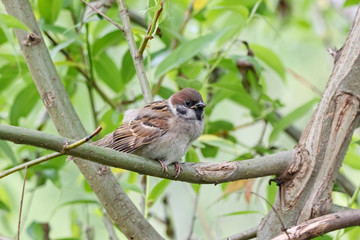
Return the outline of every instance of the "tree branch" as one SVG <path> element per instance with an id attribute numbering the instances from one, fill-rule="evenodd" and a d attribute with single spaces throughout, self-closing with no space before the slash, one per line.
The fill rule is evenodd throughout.
<path id="1" fill-rule="evenodd" d="M 120 30 L 123 31 L 124 31 L 123 27 L 122 27 L 118 24 L 108 17 L 103 13 L 89 3 L 84 0 L 81 0 L 82 2 L 98 14 L 102 16 L 104 18 L 111 23 Z"/>
<path id="2" fill-rule="evenodd" d="M 245 240 L 255 238 L 257 234 L 257 227 L 253 227 L 255 228 L 251 228 L 243 232 L 230 236 L 223 240 Z"/>
<path id="3" fill-rule="evenodd" d="M 124 33 L 126 39 L 128 44 L 129 48 L 134 64 L 135 68 L 140 84 L 144 98 L 145 102 L 148 103 L 152 102 L 152 95 L 150 89 L 148 80 L 146 75 L 145 68 L 143 62 L 143 58 L 141 54 L 139 54 L 139 50 L 137 48 L 132 31 L 132 27 L 131 27 L 129 15 L 125 2 L 125 0 L 117 0 L 119 11 L 120 16 L 122 20 Z"/>
<path id="4" fill-rule="evenodd" d="M 14 30 L 21 48 L 23 54 L 39 93 L 50 116 L 60 135 L 66 136 L 75 139 L 86 135 L 85 130 L 78 117 L 62 83 L 53 63 L 42 37 L 30 4 L 28 0 L 2 0 L 7 12 L 28 26 L 31 31 L 31 33 L 18 29 Z M 77 159 L 74 161 L 95 193 L 102 204 L 112 218 L 114 222 L 128 238 L 137 239 L 163 239 L 161 236 L 142 215 L 123 190 L 117 180 L 111 172 L 102 166 L 82 159 Z"/>
<path id="5" fill-rule="evenodd" d="M 326 233 L 336 230 L 349 227 L 354 226 L 360 225 L 360 208 L 355 210 L 348 210 L 326 215 L 316 218 L 307 221 L 297 226 L 292 227 L 286 230 L 289 235 L 291 239 L 303 240 L 307 239 L 311 239 L 315 237 L 320 236 Z M 288 240 L 288 236 L 284 233 L 272 239 L 274 240 Z"/>
<path id="6" fill-rule="evenodd" d="M 360 117 L 359 113 L 360 103 L 360 86 L 358 77 L 360 73 L 360 10 L 354 20 L 353 26 L 348 35 L 337 62 L 335 64 L 326 89 L 316 110 L 302 134 L 301 138 L 295 149 L 297 151 L 291 165 L 285 175 L 281 177 L 282 183 L 274 204 L 276 211 L 287 226 L 298 225 L 307 220 L 326 214 L 329 210 L 332 204 L 331 194 L 335 180 L 337 176 L 355 129 L 358 125 Z M 278 217 L 272 209 L 267 216 L 263 219 L 258 229 L 258 239 L 266 239 L 277 236 L 281 231 L 281 226 Z"/>
<path id="7" fill-rule="evenodd" d="M 294 154 L 293 150 L 287 151 L 249 160 L 228 162 L 208 163 L 186 163 L 182 164 L 183 170 L 181 174 L 175 179 L 175 171 L 174 167 L 169 167 L 169 173 L 162 172 L 160 164 L 156 161 L 146 159 L 141 157 L 87 144 L 84 144 L 76 148 L 69 150 L 67 154 L 74 156 L 88 159 L 95 162 L 114 167 L 125 169 L 152 176 L 176 180 L 193 183 L 206 184 L 214 184 L 242 179 L 253 178 L 272 175 L 280 175 L 286 170 L 289 164 L 289 160 L 293 158 Z M 0 139 L 7 140 L 20 144 L 26 144 L 43 148 L 59 152 L 63 149 L 64 143 L 68 141 L 73 142 L 73 140 L 33 130 L 17 127 L 4 125 L 0 125 Z"/>

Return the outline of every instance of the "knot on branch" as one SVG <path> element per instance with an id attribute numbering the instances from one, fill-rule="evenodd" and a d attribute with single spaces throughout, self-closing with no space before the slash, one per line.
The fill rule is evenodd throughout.
<path id="1" fill-rule="evenodd" d="M 110 168 L 109 167 L 105 165 L 101 165 L 101 167 L 100 165 L 97 171 L 97 173 L 100 177 L 101 176 L 108 174 L 110 172 Z"/>
<path id="2" fill-rule="evenodd" d="M 309 174 L 309 170 L 311 170 L 311 165 L 310 154 L 307 148 L 303 146 L 299 145 L 295 147 L 296 153 L 294 159 L 285 172 L 279 177 L 282 181 L 283 185 L 281 187 L 280 191 L 283 207 L 290 209 L 296 204 L 299 199 L 301 194 L 305 188 L 312 174 Z"/>
<path id="3" fill-rule="evenodd" d="M 236 162 L 227 162 L 223 163 L 215 163 L 211 164 L 201 165 L 197 167 L 196 168 L 197 175 L 201 176 L 204 181 L 213 182 L 214 182 L 214 179 L 226 179 L 230 177 L 238 168 Z"/>
<path id="4" fill-rule="evenodd" d="M 45 106 L 47 107 L 51 107 L 53 105 L 55 98 L 55 96 L 51 93 L 53 92 L 50 91 L 46 92 L 42 98 L 43 101 Z"/>
<path id="5" fill-rule="evenodd" d="M 40 41 L 41 43 L 41 37 L 35 33 L 28 33 L 23 43 L 26 46 L 32 46 L 38 44 Z"/>

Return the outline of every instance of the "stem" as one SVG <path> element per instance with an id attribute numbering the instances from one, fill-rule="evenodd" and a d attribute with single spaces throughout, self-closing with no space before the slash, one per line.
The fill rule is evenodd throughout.
<path id="1" fill-rule="evenodd" d="M 26 22 L 26 25 L 32 30 L 30 34 L 25 31 L 18 29 L 14 29 L 19 44 L 23 55 L 39 93 L 50 116 L 59 134 L 73 139 L 77 139 L 82 136 L 86 135 L 85 127 L 81 124 L 78 116 L 62 83 L 42 37 L 32 9 L 29 0 L 2 0 L 7 12 L 22 22 Z M 142 215 L 134 204 L 126 194 L 115 177 L 110 170 L 100 165 L 81 159 L 76 159 L 74 162 L 77 166 L 93 190 L 99 200 L 111 217 L 114 222 L 127 238 L 155 240 L 163 238 Z M 60 143 L 57 150 L 61 152 L 62 148 Z M 49 144 L 43 142 L 44 145 Z"/>
<path id="2" fill-rule="evenodd" d="M 80 0 L 90 8 L 103 17 L 111 23 L 116 27 L 122 31 L 124 31 L 123 27 L 122 27 L 118 24 L 109 18 L 103 13 L 89 4 L 89 3 L 84 0 Z"/>
<path id="3" fill-rule="evenodd" d="M 92 55 L 89 41 L 89 37 L 88 24 L 86 24 L 86 43 L 88 60 L 89 66 L 89 70 L 91 78 L 91 79 L 95 79 L 94 76 L 93 70 Z M 91 87 L 89 86 L 91 86 L 88 82 L 87 86 L 92 113 L 94 122 L 94 126 L 98 126 L 97 115 L 95 105 L 94 98 Z"/>
<path id="4" fill-rule="evenodd" d="M 19 215 L 18 225 L 18 229 L 17 240 L 20 240 L 20 234 L 21 222 L 21 218 L 23 203 L 25 187 L 26 183 L 26 179 L 27 167 L 25 167 L 24 175 L 24 179 L 22 191 L 20 206 Z"/>
<path id="5" fill-rule="evenodd" d="M 136 45 L 132 31 L 132 28 L 130 22 L 129 15 L 128 11 L 126 7 L 125 0 L 117 0 L 118 5 L 119 9 L 119 13 L 123 23 L 124 28 L 123 31 L 129 47 L 130 53 L 131 53 L 135 68 L 140 84 L 144 98 L 145 102 L 148 103 L 152 102 L 152 97 L 150 89 L 148 80 L 146 74 L 142 56 L 139 52 Z"/>
<path id="6" fill-rule="evenodd" d="M 139 49 L 139 55 L 143 55 L 143 53 L 147 45 L 148 41 L 152 39 L 153 38 L 153 34 L 156 32 L 157 26 L 157 22 L 160 16 L 162 11 L 163 11 L 163 5 L 165 0 L 162 0 L 160 4 L 160 8 L 154 16 L 154 17 L 149 27 L 146 35 L 143 40 Z"/>
<path id="7" fill-rule="evenodd" d="M 52 153 L 42 157 L 36 159 L 17 166 L 10 169 L 4 171 L 0 173 L 0 179 L 4 177 L 13 173 L 41 163 L 57 157 L 63 155 L 65 151 L 75 148 L 83 144 L 88 141 L 94 136 L 100 132 L 101 128 L 102 127 L 98 127 L 92 134 L 70 145 L 65 144 L 62 152 L 60 152 Z"/>

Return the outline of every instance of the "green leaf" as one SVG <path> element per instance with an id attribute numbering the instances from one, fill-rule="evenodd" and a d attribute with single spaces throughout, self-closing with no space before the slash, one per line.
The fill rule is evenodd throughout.
<path id="1" fill-rule="evenodd" d="M 27 117 L 39 99 L 39 95 L 34 85 L 30 84 L 22 90 L 17 95 L 10 111 L 10 124 L 15 126 L 18 125 L 18 122 L 21 117 Z"/>
<path id="2" fill-rule="evenodd" d="M 160 196 L 165 190 L 171 182 L 171 181 L 167 179 L 163 179 L 155 186 L 154 187 L 150 193 L 148 198 L 147 203 L 148 207 L 150 208 L 153 206 Z"/>
<path id="3" fill-rule="evenodd" d="M 270 206 L 267 204 L 268 209 L 271 209 L 271 207 L 275 200 L 277 191 L 278 190 L 278 186 L 274 183 L 267 185 L 267 199 L 270 203 L 271 204 Z"/>
<path id="4" fill-rule="evenodd" d="M 0 140 L 0 147 L 1 151 L 0 152 L 3 152 L 11 161 L 13 165 L 16 165 L 17 163 L 15 155 L 12 149 L 6 141 L 2 140 Z"/>
<path id="5" fill-rule="evenodd" d="M 107 49 L 112 46 L 114 46 L 119 44 L 124 40 L 123 33 L 120 31 L 116 30 L 107 34 L 100 38 L 96 39 L 93 45 L 92 46 L 93 52 L 93 56 L 99 55 L 99 54 L 103 53 L 105 49 Z"/>
<path id="6" fill-rule="evenodd" d="M 285 68 L 282 63 L 282 62 L 278 56 L 271 50 L 270 49 L 260 45 L 254 44 L 250 44 L 250 48 L 254 51 L 255 55 L 255 57 L 260 59 L 276 72 L 281 78 L 281 79 L 285 81 Z"/>
<path id="7" fill-rule="evenodd" d="M 194 148 L 192 147 L 191 146 L 189 150 L 186 154 L 185 159 L 186 162 L 200 162 L 200 160 Z"/>
<path id="8" fill-rule="evenodd" d="M 207 133 L 212 134 L 214 134 L 218 132 L 229 131 L 234 130 L 234 127 L 232 123 L 228 121 L 224 120 L 216 120 L 218 121 L 210 122 L 208 123 L 207 132 Z"/>
<path id="9" fill-rule="evenodd" d="M 93 191 L 91 187 L 87 181 L 85 180 L 83 180 L 83 187 L 86 192 L 90 193 L 94 192 Z"/>
<path id="10" fill-rule="evenodd" d="M 42 224 L 38 222 L 33 221 L 27 229 L 27 232 L 30 237 L 30 238 L 38 240 L 43 240 L 44 238 L 44 232 L 42 226 Z"/>
<path id="11" fill-rule="evenodd" d="M 231 72 L 222 77 L 219 82 L 210 85 L 220 90 L 224 96 L 224 97 L 228 98 L 237 103 L 247 108 L 253 113 L 257 113 L 261 110 L 259 110 L 258 102 L 253 99 L 244 88 L 243 85 L 239 79 L 237 73 Z"/>
<path id="12" fill-rule="evenodd" d="M 351 167 L 356 169 L 360 169 L 360 157 L 358 153 L 359 153 L 360 146 L 355 142 L 355 143 L 351 143 L 344 159 L 344 164 L 345 164 Z"/>
<path id="13" fill-rule="evenodd" d="M 133 77 L 135 74 L 135 69 L 132 57 L 130 51 L 128 50 L 124 55 L 122 62 L 121 71 L 121 81 L 125 84 L 129 82 Z"/>
<path id="14" fill-rule="evenodd" d="M 346 7 L 354 5 L 358 5 L 359 4 L 359 0 L 346 0 L 343 5 L 343 7 Z"/>
<path id="15" fill-rule="evenodd" d="M 312 108 L 319 100 L 320 99 L 316 98 L 304 104 L 293 111 L 284 117 L 274 125 L 274 128 L 270 135 L 269 140 L 270 143 L 274 141 L 278 136 L 281 132 L 294 122 L 305 115 L 305 114 L 309 112 Z"/>
<path id="16" fill-rule="evenodd" d="M 24 30 L 30 32 L 30 29 L 23 23 L 19 20 L 13 16 L 5 14 L 1 14 L 0 12 L 0 21 L 4 22 L 7 26 L 7 27 L 11 28 L 15 28 Z"/>
<path id="17" fill-rule="evenodd" d="M 54 23 L 57 19 L 61 10 L 62 6 L 63 0 L 38 0 L 38 6 L 41 17 L 44 18 L 46 22 L 50 24 Z"/>
<path id="18" fill-rule="evenodd" d="M 143 192 L 137 185 L 133 184 L 123 181 L 124 182 L 120 182 L 121 187 L 127 192 L 128 191 L 133 191 L 138 193 L 143 194 Z"/>
<path id="19" fill-rule="evenodd" d="M 99 202 L 95 200 L 87 199 L 77 199 L 79 200 L 68 201 L 63 203 L 56 207 L 59 208 L 69 206 L 81 204 L 94 204 L 99 205 Z"/>
<path id="20" fill-rule="evenodd" d="M 206 147 L 201 148 L 201 152 L 204 157 L 209 158 L 215 158 L 218 152 L 219 148 L 219 147 L 212 146 L 208 144 L 202 144 Z"/>
<path id="21" fill-rule="evenodd" d="M 201 186 L 201 184 L 191 184 L 191 186 L 193 189 L 196 195 L 197 194 L 198 194 L 200 190 Z"/>
<path id="22" fill-rule="evenodd" d="M 196 80 L 187 79 L 180 77 L 176 77 L 175 79 L 176 83 L 181 87 L 179 88 L 186 88 L 188 87 L 193 88 L 199 90 L 202 88 L 202 83 L 200 81 Z"/>
<path id="23" fill-rule="evenodd" d="M 10 212 L 10 208 L 2 201 L 0 199 L 0 210 L 3 210 L 7 212 Z"/>
<path id="24" fill-rule="evenodd" d="M 324 235 L 320 236 L 312 239 L 315 240 L 333 240 L 334 238 L 328 235 Z"/>
<path id="25" fill-rule="evenodd" d="M 104 136 L 109 133 L 113 131 L 119 126 L 119 123 L 121 123 L 123 116 L 123 114 L 121 114 L 117 111 L 113 109 L 110 109 L 104 113 L 100 120 L 100 125 L 101 125 L 103 129 L 101 132 L 102 136 Z"/>
<path id="26" fill-rule="evenodd" d="M 4 32 L 2 28 L 0 28 L 0 45 L 6 42 L 7 42 L 7 38 L 5 33 Z"/>
<path id="27" fill-rule="evenodd" d="M 211 146 L 218 147 L 222 149 L 228 148 L 226 149 L 234 150 L 235 148 L 235 144 L 232 142 L 221 137 L 215 136 L 217 135 L 207 134 L 202 134 L 198 139 L 199 142 L 202 143 L 207 144 Z"/>
<path id="28" fill-rule="evenodd" d="M 123 84 L 121 80 L 122 79 L 119 79 L 120 74 L 118 68 L 110 57 L 104 52 L 103 53 L 96 57 L 93 62 L 95 70 L 97 74 L 113 91 L 118 92 L 123 88 Z"/>
<path id="29" fill-rule="evenodd" d="M 158 66 L 155 72 L 155 80 L 169 71 L 179 66 L 199 53 L 212 42 L 215 41 L 225 33 L 223 29 L 222 31 L 212 33 L 183 43 L 166 57 Z"/>
<path id="30" fill-rule="evenodd" d="M 253 210 L 249 210 L 245 211 L 239 211 L 235 212 L 222 215 L 220 215 L 224 217 L 225 216 L 243 215 L 250 214 L 260 214 L 265 215 L 262 212 Z"/>
<path id="31" fill-rule="evenodd" d="M 173 93 L 174 95 L 174 91 L 166 87 L 161 86 L 161 87 L 158 93 L 159 96 L 164 99 L 168 99 Z"/>

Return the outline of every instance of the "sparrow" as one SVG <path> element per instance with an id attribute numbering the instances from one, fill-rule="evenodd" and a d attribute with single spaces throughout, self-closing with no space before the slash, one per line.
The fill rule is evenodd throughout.
<path id="1" fill-rule="evenodd" d="M 167 100 L 156 101 L 148 104 L 141 108 L 135 109 L 130 109 L 125 112 L 122 125 L 118 127 L 115 131 L 107 135 L 103 138 L 93 143 L 94 145 L 111 148 L 115 150 L 140 156 L 158 161 L 161 165 L 162 171 L 168 172 L 167 166 L 173 163 L 175 164 L 175 178 L 178 177 L 182 169 L 179 162 L 189 149 L 193 141 L 199 137 L 202 133 L 204 128 L 204 109 L 206 105 L 203 101 L 201 94 L 193 88 L 185 88 L 174 94 Z"/>

